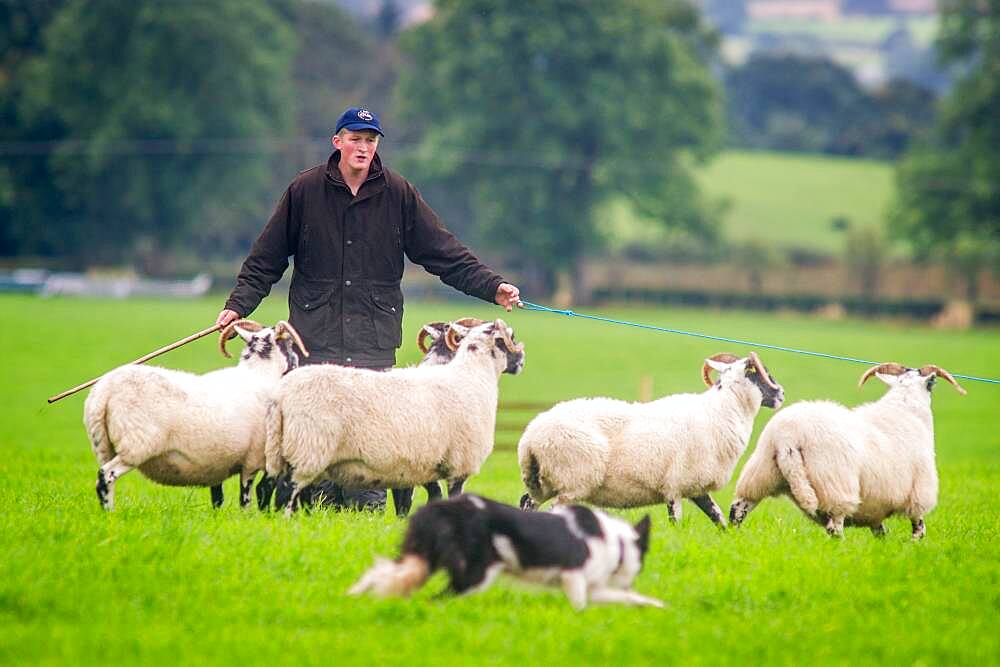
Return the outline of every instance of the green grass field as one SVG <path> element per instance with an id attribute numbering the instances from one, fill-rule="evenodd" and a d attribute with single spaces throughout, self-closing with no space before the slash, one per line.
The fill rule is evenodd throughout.
<path id="1" fill-rule="evenodd" d="M 724 201 L 729 205 L 722 218 L 722 237 L 733 244 L 752 239 L 777 248 L 796 248 L 818 251 L 839 256 L 844 252 L 845 232 L 833 228 L 832 220 L 845 217 L 854 228 L 876 227 L 884 230 L 887 213 L 894 194 L 893 167 L 888 163 L 872 160 L 801 154 L 737 151 L 726 151 L 695 173 L 697 182 L 710 201 Z M 671 234 L 658 223 L 637 217 L 626 199 L 606 203 L 601 212 L 602 232 L 613 250 L 628 244 L 659 244 Z"/>
<path id="2" fill-rule="evenodd" d="M 731 206 L 724 219 L 725 236 L 735 242 L 752 238 L 781 247 L 795 246 L 840 254 L 844 246 L 844 233 L 834 229 L 830 222 L 837 217 L 846 217 L 854 227 L 883 227 L 894 189 L 892 166 L 884 162 L 823 156 L 731 151 L 722 154 L 699 174 L 699 183 L 709 197 L 729 199 Z"/>
<path id="3" fill-rule="evenodd" d="M 649 508 L 654 520 L 652 548 L 635 588 L 666 601 L 665 610 L 597 606 L 575 614 L 559 591 L 531 589 L 504 579 L 484 594 L 456 599 L 433 599 L 445 584 L 440 575 L 412 600 L 349 599 L 344 592 L 376 554 L 394 555 L 406 524 L 390 516 L 317 511 L 288 520 L 235 507 L 236 482 L 226 483 L 227 502 L 219 512 L 210 509 L 207 489 L 160 488 L 133 472 L 118 483 L 116 511 L 101 511 L 94 492 L 95 465 L 81 422 L 83 393 L 47 407 L 45 397 L 209 325 L 218 309 L 218 299 L 189 302 L 68 300 L 5 296 L 0 298 L 3 387 L 0 432 L 0 663 L 5 664 L 379 664 L 934 664 L 996 664 L 1000 659 L 1000 524 L 995 501 L 1000 482 L 999 386 L 966 381 L 969 396 L 960 397 L 943 383 L 936 389 L 935 408 L 941 494 L 923 542 L 911 543 L 905 519 L 889 520 L 889 537 L 878 541 L 866 530 L 848 530 L 845 541 L 832 541 L 783 499 L 767 500 L 738 531 L 720 532 L 688 502 L 681 525 L 669 526 L 664 507 Z M 540 313 L 516 312 L 508 318 L 527 347 L 525 373 L 502 379 L 501 400 L 552 400 L 600 394 L 635 400 L 641 375 L 652 375 L 656 392 L 699 391 L 701 358 L 733 346 Z M 945 333 L 913 326 L 690 310 L 608 309 L 601 314 L 628 320 L 871 359 L 938 364 L 956 373 L 1000 376 L 1000 331 Z M 789 402 L 822 396 L 855 403 L 879 397 L 880 383 L 854 388 L 863 366 L 763 350 L 761 356 L 785 388 Z M 511 503 L 522 493 L 514 454 L 497 451 L 466 488 Z M 415 332 L 423 321 L 466 315 L 495 316 L 499 311 L 478 303 L 408 304 L 402 363 L 416 360 Z M 213 340 L 202 340 L 157 360 L 163 365 L 200 371 L 224 365 Z M 271 323 L 287 312 L 280 301 L 271 298 L 255 315 Z M 728 509 L 732 484 L 715 496 Z M 765 410 L 758 418 L 758 430 L 772 414 Z M 621 513 L 636 520 L 643 512 Z"/>

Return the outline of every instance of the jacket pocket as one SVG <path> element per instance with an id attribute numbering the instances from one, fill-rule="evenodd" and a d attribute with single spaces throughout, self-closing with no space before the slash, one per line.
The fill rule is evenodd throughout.
<path id="1" fill-rule="evenodd" d="M 373 287 L 372 294 L 373 307 L 372 312 L 373 323 L 376 335 L 376 344 L 379 349 L 394 349 L 400 347 L 402 343 L 403 296 L 399 287 Z"/>
<path id="2" fill-rule="evenodd" d="M 299 334 L 310 352 L 328 349 L 332 346 L 331 315 L 331 308 L 330 304 L 334 285 L 334 281 L 322 281 L 306 279 L 298 275 L 294 275 L 289 288 L 289 302 L 290 322 Z"/>

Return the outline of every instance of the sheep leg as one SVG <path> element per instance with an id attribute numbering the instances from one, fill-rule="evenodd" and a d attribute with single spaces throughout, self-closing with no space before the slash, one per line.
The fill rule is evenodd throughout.
<path id="1" fill-rule="evenodd" d="M 120 456 L 116 456 L 100 467 L 97 478 L 96 489 L 98 498 L 103 508 L 109 511 L 114 509 L 114 486 L 117 479 L 134 468 L 134 467 L 121 461 Z"/>
<path id="2" fill-rule="evenodd" d="M 289 517 L 303 505 L 304 498 L 309 496 L 308 489 L 309 484 L 302 484 L 298 482 L 293 478 L 290 482 L 291 488 L 287 505 L 285 508 L 285 517 Z"/>
<path id="3" fill-rule="evenodd" d="M 463 491 L 464 482 L 466 481 L 467 477 L 461 477 L 453 480 L 448 484 L 448 497 L 450 498 L 461 494 Z"/>
<path id="4" fill-rule="evenodd" d="M 681 504 L 680 499 L 674 498 L 667 500 L 668 516 L 671 522 L 676 523 L 680 521 L 682 514 Z"/>
<path id="5" fill-rule="evenodd" d="M 392 498 L 397 518 L 402 518 L 407 516 L 412 506 L 414 488 L 392 488 Z"/>
<path id="6" fill-rule="evenodd" d="M 844 524 L 844 516 L 833 515 L 831 514 L 826 524 L 826 530 L 829 535 L 833 537 L 842 538 L 843 536 Z"/>
<path id="7" fill-rule="evenodd" d="M 423 485 L 423 486 L 427 493 L 427 502 L 431 502 L 442 498 L 442 494 L 440 485 L 438 481 L 434 481 Z"/>
<path id="8" fill-rule="evenodd" d="M 726 522 L 722 511 L 713 499 L 707 494 L 691 498 L 692 502 L 717 525 L 721 528 L 726 529 Z"/>
<path id="9" fill-rule="evenodd" d="M 521 510 L 528 511 L 532 511 L 537 510 L 538 506 L 531 497 L 529 493 L 526 493 L 521 497 L 519 505 Z"/>
<path id="10" fill-rule="evenodd" d="M 240 507 L 243 508 L 249 506 L 250 502 L 252 484 L 256 475 L 256 471 L 249 472 L 241 472 L 240 495 Z"/>
<path id="11" fill-rule="evenodd" d="M 211 501 L 213 508 L 219 508 L 223 505 L 224 497 L 223 488 L 221 484 L 210 486 Z"/>
<path id="12" fill-rule="evenodd" d="M 912 533 L 912 539 L 919 540 L 923 538 L 926 533 L 926 529 L 924 521 L 921 517 L 917 519 L 911 519 Z"/>
<path id="13" fill-rule="evenodd" d="M 659 608 L 664 608 L 663 602 L 657 599 L 641 595 L 635 591 L 610 588 L 601 588 L 590 591 L 590 600 L 597 603 L 611 603 L 624 604 L 638 606 L 651 606 Z"/>
<path id="14" fill-rule="evenodd" d="M 256 493 L 258 504 L 258 508 L 261 512 L 267 510 L 270 506 L 273 494 L 276 486 L 276 479 L 266 474 L 265 474 L 256 487 Z"/>
<path id="15" fill-rule="evenodd" d="M 738 527 L 744 521 L 746 517 L 756 506 L 757 502 L 744 499 L 736 499 L 730 507 L 729 520 L 730 524 Z"/>
<path id="16" fill-rule="evenodd" d="M 870 528 L 874 536 L 880 538 L 885 537 L 887 533 L 887 530 L 884 524 L 881 522 L 877 525 Z"/>

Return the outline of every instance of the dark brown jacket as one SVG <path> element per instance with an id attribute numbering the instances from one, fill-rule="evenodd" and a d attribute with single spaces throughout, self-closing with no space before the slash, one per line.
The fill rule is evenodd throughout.
<path id="1" fill-rule="evenodd" d="M 503 278 L 486 267 L 442 225 L 437 216 L 408 181 L 382 165 L 377 154 L 357 196 L 353 196 L 339 173 L 339 150 L 326 163 L 301 172 L 289 186 L 244 263 L 225 307 L 247 317 L 287 270 L 289 257 L 295 257 L 289 297 L 290 323 L 298 330 L 311 355 L 309 362 L 329 362 L 362 367 L 383 367 L 395 364 L 395 351 L 402 343 L 403 296 L 400 288 L 405 255 L 447 284 L 470 295 L 492 302 Z"/>

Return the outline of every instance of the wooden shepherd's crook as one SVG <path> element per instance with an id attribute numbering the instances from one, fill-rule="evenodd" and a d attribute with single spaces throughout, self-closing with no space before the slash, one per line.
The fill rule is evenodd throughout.
<path id="1" fill-rule="evenodd" d="M 135 364 L 141 364 L 158 356 L 172 350 L 217 331 L 221 330 L 222 326 L 217 324 L 211 327 L 188 336 L 164 347 L 160 348 L 137 359 L 130 363 Z M 89 387 L 96 383 L 101 378 L 98 377 L 47 399 L 49 404 L 71 395 Z"/>

